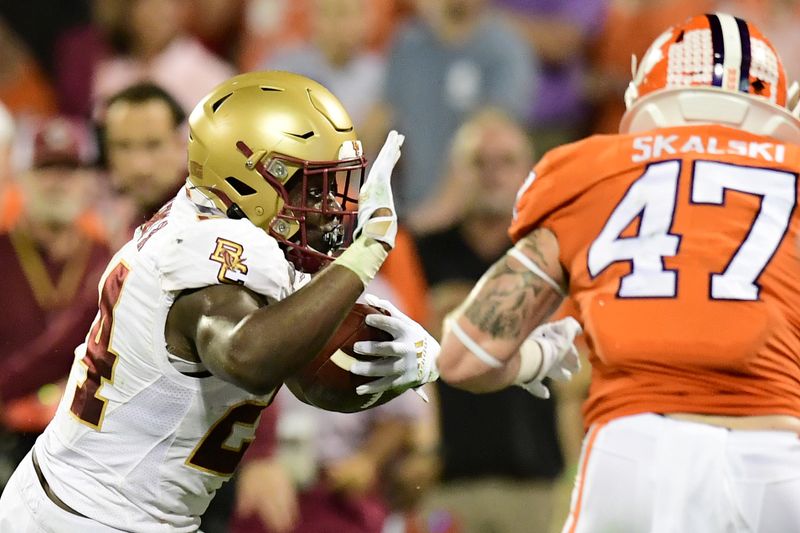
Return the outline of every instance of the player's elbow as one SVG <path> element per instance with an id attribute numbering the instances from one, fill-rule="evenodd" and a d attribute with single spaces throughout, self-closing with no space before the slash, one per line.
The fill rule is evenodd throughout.
<path id="1" fill-rule="evenodd" d="M 475 393 L 486 392 L 481 386 L 480 372 L 474 366 L 467 358 L 465 353 L 449 351 L 443 351 L 437 361 L 440 378 L 450 386 Z"/>
<path id="2" fill-rule="evenodd" d="M 206 365 L 214 375 L 239 387 L 252 394 L 261 395 L 268 394 L 281 385 L 282 379 L 275 374 L 263 371 L 263 364 L 259 364 L 259 357 L 249 346 L 234 343 L 219 352 L 219 357 L 212 357 L 205 361 Z"/>
<path id="3" fill-rule="evenodd" d="M 231 381 L 240 388 L 252 394 L 261 396 L 269 394 L 280 386 L 282 382 L 271 379 L 266 379 L 254 376 L 252 372 L 247 372 L 245 371 L 237 374 Z"/>
<path id="4" fill-rule="evenodd" d="M 443 349 L 440 354 L 437 360 L 437 365 L 440 377 L 440 379 L 454 386 L 463 379 L 463 364 L 461 363 L 462 357 L 458 354 Z"/>
<path id="5" fill-rule="evenodd" d="M 455 350 L 447 351 L 443 350 L 437 362 L 441 380 L 453 387 L 477 394 L 497 391 L 507 386 L 505 378 L 506 370 L 504 365 L 497 368 L 490 367 L 478 360 L 465 350 Z"/>
<path id="6" fill-rule="evenodd" d="M 259 395 L 267 395 L 281 385 L 281 381 L 272 378 L 253 371 L 253 365 L 239 362 L 228 364 L 228 366 L 220 377 L 234 384 L 240 388 L 252 394 Z"/>

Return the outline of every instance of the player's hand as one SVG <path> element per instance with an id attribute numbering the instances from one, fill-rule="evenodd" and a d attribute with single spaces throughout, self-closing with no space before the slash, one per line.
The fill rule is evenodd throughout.
<path id="1" fill-rule="evenodd" d="M 256 515 L 269 530 L 278 533 L 293 531 L 299 519 L 299 503 L 296 489 L 293 482 L 283 466 L 273 459 L 262 459 L 245 463 L 241 468 L 237 477 L 237 489 L 236 510 L 238 515 L 245 516 Z M 264 487 L 269 487 L 269 491 L 265 491 Z"/>
<path id="2" fill-rule="evenodd" d="M 385 244 L 391 248 L 394 248 L 397 231 L 397 213 L 395 208 L 391 186 L 391 177 L 392 171 L 400 156 L 400 149 L 404 140 L 404 136 L 393 130 L 388 135 L 385 143 L 372 165 L 366 180 L 360 191 L 357 224 L 354 234 L 356 238 L 362 233 L 367 236 Z M 390 214 L 373 216 L 378 209 L 387 209 Z"/>
<path id="3" fill-rule="evenodd" d="M 530 343 L 536 343 L 541 350 L 541 365 L 535 377 L 529 381 L 519 385 L 533 395 L 543 399 L 550 398 L 550 391 L 541 381 L 546 377 L 559 381 L 569 381 L 580 369 L 580 361 L 577 349 L 574 344 L 574 338 L 582 332 L 580 324 L 571 316 L 555 322 L 542 324 L 533 331 L 522 345 L 520 352 L 537 348 Z"/>
<path id="4" fill-rule="evenodd" d="M 387 311 L 390 315 L 370 314 L 365 319 L 367 324 L 387 332 L 393 337 L 393 341 L 358 341 L 353 346 L 355 353 L 377 357 L 374 361 L 360 361 L 353 363 L 350 370 L 353 374 L 381 378 L 355 388 L 358 395 L 365 395 L 395 389 L 415 387 L 438 379 L 439 374 L 435 363 L 440 350 L 438 342 L 420 325 L 405 315 L 389 302 L 367 294 L 365 298 L 368 304 Z"/>

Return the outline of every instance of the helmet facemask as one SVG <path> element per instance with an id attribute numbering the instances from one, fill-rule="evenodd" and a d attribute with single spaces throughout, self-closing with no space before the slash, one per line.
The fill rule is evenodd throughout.
<path id="1" fill-rule="evenodd" d="M 272 154 L 256 164 L 254 169 L 278 192 L 283 204 L 269 225 L 269 233 L 283 246 L 287 258 L 298 270 L 308 273 L 315 273 L 334 259 L 351 244 L 357 220 L 358 194 L 365 178 L 366 160 L 358 149 L 348 154 L 354 156 L 338 160 L 322 161 L 308 161 L 277 153 Z M 248 159 L 253 152 L 241 141 L 237 146 Z"/>

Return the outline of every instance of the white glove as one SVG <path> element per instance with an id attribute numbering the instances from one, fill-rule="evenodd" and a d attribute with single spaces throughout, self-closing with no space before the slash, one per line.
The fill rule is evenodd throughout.
<path id="1" fill-rule="evenodd" d="M 350 370 L 353 374 L 381 378 L 355 388 L 358 395 L 363 395 L 394 389 L 416 387 L 438 379 L 438 372 L 436 362 L 440 349 L 438 342 L 420 325 L 405 315 L 389 302 L 367 294 L 364 299 L 371 305 L 389 312 L 389 316 L 378 314 L 367 315 L 366 320 L 367 324 L 387 332 L 394 337 L 392 341 L 358 341 L 353 346 L 355 353 L 377 357 L 374 361 L 360 361 L 353 363 Z"/>
<path id="2" fill-rule="evenodd" d="M 580 325 L 572 316 L 555 322 L 542 324 L 533 331 L 524 342 L 520 348 L 521 356 L 526 357 L 525 352 L 541 351 L 541 362 L 537 374 L 531 379 L 518 385 L 539 398 L 546 399 L 550 397 L 550 391 L 541 381 L 546 377 L 559 381 L 569 381 L 574 373 L 580 371 L 580 361 L 577 349 L 574 345 L 574 338 L 583 331 Z"/>
<path id="3" fill-rule="evenodd" d="M 353 237 L 357 237 L 363 232 L 367 236 L 394 248 L 397 231 L 397 214 L 394 204 L 391 186 L 391 177 L 392 171 L 400 156 L 400 149 L 404 140 L 404 136 L 393 130 L 388 135 L 386 141 L 372 165 L 366 180 L 359 193 L 359 204 L 357 222 Z M 373 213 L 380 208 L 388 208 L 393 213 L 389 216 L 382 216 L 372 217 Z"/>

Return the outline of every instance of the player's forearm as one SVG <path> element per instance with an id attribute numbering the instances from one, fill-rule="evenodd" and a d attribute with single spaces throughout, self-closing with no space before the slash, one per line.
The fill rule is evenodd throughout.
<path id="1" fill-rule="evenodd" d="M 441 379 L 457 387 L 477 392 L 485 392 L 505 387 L 513 383 L 519 372 L 519 349 L 529 334 L 555 310 L 562 300 L 561 283 L 563 279 L 558 261 L 558 251 L 554 236 L 546 230 L 537 230 L 523 240 L 487 271 L 465 301 L 447 320 L 438 363 Z"/>
<path id="2" fill-rule="evenodd" d="M 454 344 L 461 344 L 453 338 L 446 338 L 443 342 L 439 363 L 440 378 L 452 386 L 464 390 L 474 393 L 485 393 L 501 390 L 513 384 L 519 369 L 519 358 L 513 357 L 500 367 L 494 368 L 484 364 L 465 348 Z"/>
<path id="3" fill-rule="evenodd" d="M 318 275 L 307 285 L 283 300 L 261 308 L 251 313 L 232 328 L 230 334 L 223 339 L 224 346 L 217 348 L 224 356 L 219 367 L 210 369 L 216 374 L 223 373 L 231 381 L 251 392 L 262 393 L 274 389 L 314 357 L 322 349 L 363 291 L 363 284 L 357 275 L 345 268 L 333 264 Z"/>
<path id="4" fill-rule="evenodd" d="M 519 349 L 529 334 L 526 327 L 515 331 L 509 336 L 498 338 L 491 333 L 483 330 L 464 315 L 464 309 L 460 308 L 448 319 L 438 361 L 438 366 L 441 379 L 455 387 L 475 393 L 482 393 L 500 390 L 515 383 L 519 379 L 521 361 Z M 555 309 L 556 304 L 551 302 L 560 300 L 557 295 L 543 300 L 533 313 L 535 326 L 541 323 Z"/>

